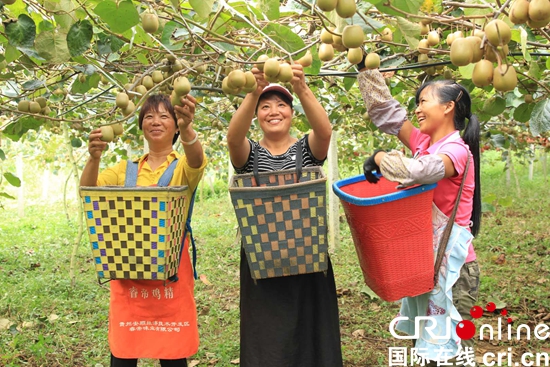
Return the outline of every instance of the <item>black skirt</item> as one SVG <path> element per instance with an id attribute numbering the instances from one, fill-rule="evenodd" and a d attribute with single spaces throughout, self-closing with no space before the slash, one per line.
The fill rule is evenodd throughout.
<path id="1" fill-rule="evenodd" d="M 333 270 L 328 258 L 328 271 L 316 273 L 256 280 L 252 279 L 244 250 L 241 247 L 240 280 L 240 310 L 241 314 L 240 335 L 240 367 L 342 367 L 342 359 L 337 296 Z"/>

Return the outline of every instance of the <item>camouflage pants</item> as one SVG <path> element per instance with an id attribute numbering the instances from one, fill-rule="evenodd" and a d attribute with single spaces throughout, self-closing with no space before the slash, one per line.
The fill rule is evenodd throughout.
<path id="1" fill-rule="evenodd" d="M 473 261 L 463 265 L 461 269 L 459 278 L 452 288 L 453 299 L 453 303 L 464 320 L 473 320 L 470 314 L 470 310 L 476 303 L 479 295 L 480 273 L 479 267 L 477 261 Z M 429 367 L 444 366 L 464 366 L 465 361 L 461 361 L 459 365 L 452 359 L 442 364 L 432 361 L 425 365 Z M 462 348 L 474 348 L 474 338 L 467 340 L 462 340 Z"/>

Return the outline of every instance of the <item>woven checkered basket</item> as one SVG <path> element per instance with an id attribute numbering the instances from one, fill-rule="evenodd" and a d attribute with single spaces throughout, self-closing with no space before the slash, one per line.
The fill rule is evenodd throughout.
<path id="1" fill-rule="evenodd" d="M 155 187 L 121 187 L 117 186 L 89 187 L 82 186 L 79 191 L 83 202 L 92 253 L 98 280 L 109 279 L 166 280 L 177 272 L 182 239 L 184 232 L 187 200 L 186 195 L 187 186 Z"/>
<path id="2" fill-rule="evenodd" d="M 298 181 L 296 170 L 288 170 L 258 173 L 260 184 L 258 187 L 253 173 L 232 176 L 229 190 L 242 236 L 242 242 L 253 279 L 260 279 L 326 271 L 328 267 L 328 245 L 326 235 L 326 177 L 320 167 L 307 167 L 302 170 Z"/>

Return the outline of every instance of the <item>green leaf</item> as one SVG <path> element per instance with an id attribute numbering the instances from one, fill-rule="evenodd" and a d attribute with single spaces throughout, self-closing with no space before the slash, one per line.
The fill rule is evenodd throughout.
<path id="1" fill-rule="evenodd" d="M 39 55 L 49 62 L 59 64 L 68 61 L 70 58 L 70 54 L 67 45 L 67 35 L 64 33 L 55 31 L 41 32 L 36 38 L 35 47 Z"/>
<path id="2" fill-rule="evenodd" d="M 5 178 L 12 186 L 19 187 L 21 186 L 21 180 L 16 176 L 11 173 L 7 172 L 2 175 L 5 177 Z"/>
<path id="3" fill-rule="evenodd" d="M 288 27 L 275 23 L 271 23 L 262 29 L 263 33 L 267 36 L 273 41 L 290 53 L 292 53 L 305 47 L 305 44 L 301 37 L 297 35 Z M 268 39 L 263 40 L 270 43 Z"/>
<path id="4" fill-rule="evenodd" d="M 420 25 L 416 22 L 412 22 L 406 19 L 401 17 L 397 17 L 397 27 L 401 32 L 402 35 L 411 49 L 415 49 L 418 47 L 420 32 Z"/>
<path id="5" fill-rule="evenodd" d="M 495 213 L 496 211 L 495 207 L 492 205 L 485 202 L 482 202 L 482 212 L 485 213 L 490 212 Z"/>
<path id="6" fill-rule="evenodd" d="M 540 70 L 540 66 L 537 61 L 532 61 L 531 63 L 530 61 L 528 75 L 534 79 L 536 80 L 540 80 L 544 77 L 543 76 Z"/>
<path id="7" fill-rule="evenodd" d="M 1 149 L 0 150 L 0 158 L 1 160 L 5 160 L 6 158 L 4 151 Z"/>
<path id="8" fill-rule="evenodd" d="M 93 27 L 91 23 L 87 20 L 83 20 L 77 22 L 72 25 L 67 36 L 67 44 L 69 52 L 72 57 L 78 56 L 82 54 L 90 48 L 90 46 L 93 34 Z"/>
<path id="9" fill-rule="evenodd" d="M 6 198 L 10 199 L 14 199 L 16 198 L 4 192 L 0 192 L 0 196 Z"/>
<path id="10" fill-rule="evenodd" d="M 38 80 L 31 80 L 24 82 L 22 85 L 22 89 L 28 91 L 36 90 L 41 88 L 45 85 L 44 81 Z"/>
<path id="11" fill-rule="evenodd" d="M 21 52 L 15 47 L 11 45 L 7 45 L 6 47 L 5 54 L 4 54 L 7 64 L 16 60 L 21 56 Z"/>
<path id="12" fill-rule="evenodd" d="M 120 1 L 118 4 L 110 0 L 104 0 L 97 5 L 94 9 L 94 11 L 101 19 L 103 21 L 108 24 L 111 30 L 116 33 L 122 33 L 136 25 L 139 24 L 140 20 L 139 15 L 132 1 Z"/>
<path id="13" fill-rule="evenodd" d="M 471 63 L 467 65 L 459 67 L 459 71 L 460 71 L 462 77 L 466 79 L 470 79 L 472 78 L 473 70 L 475 66 L 476 65 Z"/>
<path id="14" fill-rule="evenodd" d="M 539 136 L 543 132 L 550 131 L 550 99 L 546 98 L 536 103 L 533 109 L 529 126 L 532 136 Z"/>
<path id="15" fill-rule="evenodd" d="M 199 16 L 201 18 L 207 18 L 212 10 L 214 2 L 214 0 L 189 0 L 189 2 L 192 7 Z"/>
<path id="16" fill-rule="evenodd" d="M 492 203 L 497 200 L 497 198 L 496 194 L 492 193 L 485 195 L 482 201 L 484 202 L 491 203 Z"/>
<path id="17" fill-rule="evenodd" d="M 344 87 L 346 91 L 348 91 L 352 88 L 356 81 L 356 78 L 344 77 L 343 83 L 344 81 Z"/>
<path id="18" fill-rule="evenodd" d="M 45 0 L 44 3 L 44 8 L 48 10 L 50 13 L 54 14 L 54 18 L 56 22 L 63 30 L 67 31 L 75 21 L 77 18 L 74 13 L 75 7 L 71 0 Z"/>
<path id="19" fill-rule="evenodd" d="M 506 100 L 498 96 L 493 96 L 485 101 L 483 107 L 483 111 L 493 116 L 496 116 L 500 114 L 504 111 L 506 107 Z"/>
<path id="20" fill-rule="evenodd" d="M 181 43 L 176 45 L 174 45 L 172 37 L 173 33 L 180 27 L 176 22 L 170 21 L 165 24 L 165 25 L 160 39 L 163 45 L 167 48 L 171 50 L 175 50 L 183 48 Z"/>
<path id="21" fill-rule="evenodd" d="M 390 2 L 392 6 L 406 13 L 413 14 L 417 14 L 424 1 L 422 0 L 394 0 Z M 385 14 L 392 15 L 399 17 L 405 16 L 405 14 L 383 5 L 387 2 L 384 0 L 371 0 L 370 3 L 375 5 L 379 11 Z M 411 21 L 415 21 L 413 18 Z"/>
<path id="22" fill-rule="evenodd" d="M 513 118 L 517 121 L 523 123 L 529 121 L 530 118 L 534 107 L 535 105 L 532 103 L 523 103 L 516 107 L 513 114 Z"/>
<path id="23" fill-rule="evenodd" d="M 31 48 L 34 46 L 34 42 L 36 34 L 36 25 L 34 21 L 27 15 L 21 14 L 16 21 L 10 21 L 5 23 L 5 31 L 10 45 L 17 47 L 26 48 Z"/>
<path id="24" fill-rule="evenodd" d="M 280 5 L 279 0 L 260 0 L 259 3 L 259 7 L 262 12 L 262 13 L 266 14 L 268 19 L 271 20 L 276 20 L 280 18 L 280 14 L 279 7 Z"/>
<path id="25" fill-rule="evenodd" d="M 510 207 L 513 203 L 512 197 L 503 197 L 498 199 L 498 205 L 499 205 L 503 207 Z"/>

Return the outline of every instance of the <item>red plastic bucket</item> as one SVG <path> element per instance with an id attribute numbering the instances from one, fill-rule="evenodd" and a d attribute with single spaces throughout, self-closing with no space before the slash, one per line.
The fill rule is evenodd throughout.
<path id="1" fill-rule="evenodd" d="M 338 181 L 333 184 L 333 190 L 340 199 L 343 206 L 366 284 L 382 299 L 388 301 L 395 301 L 405 297 L 418 295 L 431 291 L 434 286 L 434 261 L 432 223 L 432 212 L 433 190 L 436 184 L 418 186 L 402 190 L 395 189 L 398 183 L 389 181 L 382 176 L 377 184 L 368 183 L 363 175 L 353 177 Z"/>

